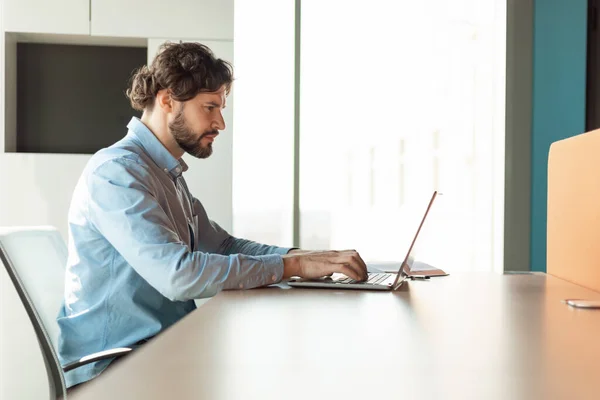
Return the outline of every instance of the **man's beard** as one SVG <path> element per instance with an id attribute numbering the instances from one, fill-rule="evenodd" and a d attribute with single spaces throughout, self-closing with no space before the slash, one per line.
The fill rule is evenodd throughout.
<path id="1" fill-rule="evenodd" d="M 209 157 L 212 153 L 212 143 L 208 143 L 207 147 L 203 147 L 201 143 L 201 139 L 208 135 L 218 135 L 218 130 L 210 130 L 205 132 L 196 140 L 197 135 L 187 127 L 183 112 L 183 107 L 181 107 L 178 113 L 173 120 L 168 125 L 169 130 L 176 142 L 184 151 L 193 156 L 202 159 Z"/>

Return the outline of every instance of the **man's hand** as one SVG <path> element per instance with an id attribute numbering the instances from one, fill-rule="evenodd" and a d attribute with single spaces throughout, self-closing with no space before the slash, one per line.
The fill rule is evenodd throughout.
<path id="1" fill-rule="evenodd" d="M 362 281 L 367 279 L 367 268 L 365 263 L 360 256 L 355 250 L 336 251 L 311 251 L 293 250 L 283 256 L 284 268 L 284 273 L 283 278 L 286 279 L 295 276 L 306 278 L 318 278 L 336 273 L 341 273 L 357 281 Z"/>

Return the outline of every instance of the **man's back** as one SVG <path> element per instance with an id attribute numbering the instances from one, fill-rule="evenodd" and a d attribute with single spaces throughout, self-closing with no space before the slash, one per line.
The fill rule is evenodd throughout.
<path id="1" fill-rule="evenodd" d="M 156 200 L 173 218 L 172 226 L 180 237 L 190 237 L 187 225 L 184 230 L 175 221 L 188 219 L 182 216 L 187 212 L 180 205 L 172 201 L 174 196 L 167 196 L 169 191 L 177 192 L 177 187 L 173 182 L 144 151 L 143 143 L 132 133 L 114 145 L 95 154 L 86 167 L 75 189 L 69 213 L 69 254 L 66 279 L 65 302 L 58 319 L 61 332 L 59 343 L 59 355 L 63 364 L 95 352 L 115 347 L 131 346 L 155 335 L 180 319 L 195 308 L 193 300 L 182 302 L 169 300 L 148 283 L 123 257 L 100 230 L 102 214 L 94 212 L 108 201 L 112 205 L 104 209 L 113 213 L 122 201 L 125 210 L 131 199 L 120 198 L 114 193 L 106 192 L 105 186 L 97 183 L 99 176 L 122 186 L 144 190 L 151 189 Z M 98 374 L 108 365 L 109 361 L 100 361 L 67 373 L 67 386 L 84 381 Z M 135 221 L 137 215 L 128 215 L 127 222 Z M 126 235 L 114 240 L 131 241 Z"/>

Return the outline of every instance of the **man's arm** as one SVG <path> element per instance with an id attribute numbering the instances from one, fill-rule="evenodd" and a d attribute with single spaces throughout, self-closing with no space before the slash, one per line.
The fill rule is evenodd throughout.
<path id="1" fill-rule="evenodd" d="M 299 276 L 307 278 L 317 278 L 337 272 L 342 273 L 356 280 L 364 280 L 367 276 L 367 269 L 363 260 L 355 250 L 337 251 L 307 251 L 294 248 L 284 248 L 260 244 L 250 241 L 233 237 L 213 221 L 208 218 L 206 211 L 198 199 L 194 198 L 194 213 L 198 217 L 199 229 L 199 242 L 206 251 L 215 252 L 222 254 L 270 254 L 281 255 L 284 267 L 283 278 L 287 279 L 293 276 Z"/>
<path id="2" fill-rule="evenodd" d="M 191 252 L 186 244 L 181 240 L 171 222 L 152 193 L 156 192 L 152 178 L 148 171 L 135 161 L 127 159 L 118 159 L 105 162 L 87 177 L 89 196 L 87 200 L 89 217 L 94 226 L 144 279 L 167 298 L 182 301 L 201 297 L 207 293 L 213 293 L 222 289 L 259 287 L 281 280 L 283 273 L 283 261 L 281 255 L 277 254 L 254 256 L 240 254 L 230 255 L 213 254 L 203 251 Z"/>
<path id="3" fill-rule="evenodd" d="M 293 276 L 298 276 L 310 278 L 317 278 L 339 272 L 359 281 L 367 278 L 367 269 L 366 265 L 356 250 L 334 251 L 309 251 L 296 248 L 284 248 L 260 244 L 250 241 L 229 236 L 223 243 L 220 248 L 221 254 L 234 254 L 237 252 L 244 254 L 282 254 L 284 267 L 283 278 L 287 279 Z M 211 221 L 211 223 L 222 230 L 217 224 Z"/>
<path id="4" fill-rule="evenodd" d="M 219 254 L 228 255 L 233 254 L 262 255 L 275 254 L 284 255 L 298 249 L 268 245 L 257 243 L 249 240 L 237 238 L 232 236 L 230 236 L 223 241 L 218 251 Z"/>

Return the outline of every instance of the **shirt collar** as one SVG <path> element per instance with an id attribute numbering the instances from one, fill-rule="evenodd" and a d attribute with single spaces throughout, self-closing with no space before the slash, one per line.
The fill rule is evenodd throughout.
<path id="1" fill-rule="evenodd" d="M 174 177 L 180 176 L 183 172 L 187 171 L 188 167 L 186 163 L 181 159 L 177 160 L 164 146 L 145 124 L 138 117 L 133 117 L 127 126 L 129 130 L 127 135 L 136 141 L 150 157 L 165 173 L 169 173 Z"/>

